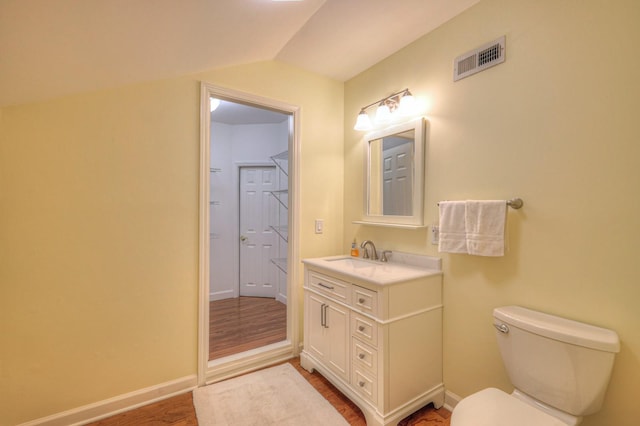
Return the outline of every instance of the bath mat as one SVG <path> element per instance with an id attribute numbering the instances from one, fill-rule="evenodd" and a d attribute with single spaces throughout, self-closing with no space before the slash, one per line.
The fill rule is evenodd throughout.
<path id="1" fill-rule="evenodd" d="M 193 398 L 199 426 L 248 426 L 252 425 L 329 426 L 349 426 L 346 421 L 331 404 L 310 385 L 289 363 L 280 365 L 193 390 Z"/>

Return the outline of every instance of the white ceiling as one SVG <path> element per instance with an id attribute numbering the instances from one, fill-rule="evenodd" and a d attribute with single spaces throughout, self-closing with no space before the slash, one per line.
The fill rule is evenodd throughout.
<path id="1" fill-rule="evenodd" d="M 343 81 L 356 75 L 475 4 L 480 0 L 313 0 L 291 1 L 256 0 L 0 0 L 0 106 L 37 101 L 68 94 L 184 75 L 221 67 L 274 59 Z"/>

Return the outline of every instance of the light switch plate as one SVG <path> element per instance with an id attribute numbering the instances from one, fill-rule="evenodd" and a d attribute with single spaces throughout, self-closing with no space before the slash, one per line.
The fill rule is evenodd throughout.
<path id="1" fill-rule="evenodd" d="M 434 245 L 438 245 L 439 243 L 439 226 L 437 225 L 432 225 L 431 228 L 431 244 Z"/>
<path id="2" fill-rule="evenodd" d="M 321 234 L 323 233 L 324 225 L 324 221 L 321 219 L 316 219 L 315 222 L 315 233 L 317 234 Z"/>

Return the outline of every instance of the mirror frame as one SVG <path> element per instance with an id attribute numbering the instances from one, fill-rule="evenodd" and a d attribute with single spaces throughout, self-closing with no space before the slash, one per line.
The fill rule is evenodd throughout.
<path id="1" fill-rule="evenodd" d="M 424 227 L 424 201 L 425 161 L 427 121 L 423 116 L 406 122 L 368 133 L 362 139 L 365 152 L 364 175 L 364 193 L 363 216 L 362 220 L 353 222 L 358 224 L 410 228 L 417 228 Z M 369 214 L 370 190 L 371 185 L 370 178 L 370 141 L 405 132 L 414 129 L 413 173 L 412 214 L 408 216 L 388 215 L 375 215 Z"/>

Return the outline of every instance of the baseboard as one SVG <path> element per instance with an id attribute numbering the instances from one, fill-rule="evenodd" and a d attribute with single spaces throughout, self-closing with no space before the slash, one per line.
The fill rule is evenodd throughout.
<path id="1" fill-rule="evenodd" d="M 231 289 L 229 290 L 215 291 L 211 291 L 209 295 L 209 302 L 223 300 L 231 298 L 237 297 L 234 292 L 235 291 Z"/>
<path id="2" fill-rule="evenodd" d="M 455 407 L 462 399 L 463 398 L 447 390 L 445 392 L 445 400 L 444 407 L 448 410 L 452 412 Z"/>
<path id="3" fill-rule="evenodd" d="M 185 377 L 153 386 L 73 409 L 20 424 L 19 426 L 69 426 L 80 425 L 95 421 L 133 409 L 171 397 L 177 395 L 191 391 L 197 387 L 197 375 L 184 376 Z"/>

